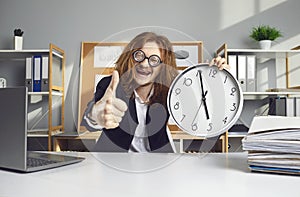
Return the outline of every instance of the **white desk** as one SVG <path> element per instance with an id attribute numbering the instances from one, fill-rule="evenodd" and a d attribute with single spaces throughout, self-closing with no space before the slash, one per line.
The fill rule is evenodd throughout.
<path id="1" fill-rule="evenodd" d="M 45 197 L 68 196 L 72 197 L 83 196 L 123 196 L 136 196 L 140 197 L 149 196 L 161 196 L 165 197 L 182 196 L 231 196 L 250 196 L 254 197 L 259 196 L 300 196 L 299 185 L 300 187 L 300 177 L 296 176 L 267 174 L 259 173 L 251 173 L 248 168 L 246 161 L 247 155 L 244 153 L 213 153 L 205 155 L 191 154 L 122 154 L 116 153 L 112 154 L 104 153 L 78 153 L 78 155 L 86 157 L 86 160 L 80 163 L 54 169 L 32 173 L 24 174 L 0 170 L 0 196 L 7 196 L 12 197 L 19 196 L 26 197 L 41 196 Z"/>

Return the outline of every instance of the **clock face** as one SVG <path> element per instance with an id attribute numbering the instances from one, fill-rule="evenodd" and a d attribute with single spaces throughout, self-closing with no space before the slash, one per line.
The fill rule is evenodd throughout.
<path id="1" fill-rule="evenodd" d="M 171 118 L 175 121 L 176 125 L 184 131 L 192 135 L 202 137 L 212 137 L 220 135 L 230 128 L 238 119 L 241 113 L 243 104 L 243 97 L 241 88 L 238 81 L 227 71 L 225 69 L 220 70 L 215 66 L 210 66 L 207 64 L 201 64 L 193 66 L 187 68 L 175 78 L 169 90 L 168 97 L 168 108 Z"/>
<path id="2" fill-rule="evenodd" d="M 4 78 L 0 78 L 0 88 L 5 88 L 6 86 L 6 79 Z"/>

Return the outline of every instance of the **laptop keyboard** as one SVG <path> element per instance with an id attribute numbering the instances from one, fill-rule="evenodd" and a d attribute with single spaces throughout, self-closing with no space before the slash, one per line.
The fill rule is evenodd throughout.
<path id="1" fill-rule="evenodd" d="M 57 163 L 57 161 L 48 160 L 36 158 L 27 157 L 27 167 L 35 167 L 47 165 L 55 163 Z"/>

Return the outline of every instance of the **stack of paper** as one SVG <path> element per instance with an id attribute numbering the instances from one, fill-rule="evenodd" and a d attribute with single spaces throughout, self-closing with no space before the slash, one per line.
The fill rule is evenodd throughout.
<path id="1" fill-rule="evenodd" d="M 292 174 L 296 174 L 300 175 L 300 117 L 269 116 L 256 116 L 253 120 L 248 132 L 248 134 L 242 141 L 244 150 L 248 151 L 248 163 L 251 170 L 253 171 L 272 172 L 277 173 Z"/>

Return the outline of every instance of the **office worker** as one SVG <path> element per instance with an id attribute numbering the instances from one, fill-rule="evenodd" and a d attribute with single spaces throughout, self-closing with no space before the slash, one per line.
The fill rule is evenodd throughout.
<path id="1" fill-rule="evenodd" d="M 166 37 L 150 32 L 145 32 L 136 36 L 125 48 L 116 63 L 115 69 L 111 76 L 103 78 L 97 85 L 93 100 L 89 103 L 82 120 L 82 125 L 86 126 L 90 131 L 103 130 L 101 135 L 92 151 L 117 152 L 174 152 L 175 150 L 173 142 L 167 124 L 169 116 L 167 108 L 167 99 L 168 89 L 174 79 L 177 75 L 175 56 L 170 42 Z M 225 58 L 217 57 L 212 60 L 210 64 L 215 64 L 221 69 L 228 66 L 225 62 Z"/>

